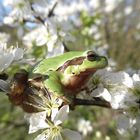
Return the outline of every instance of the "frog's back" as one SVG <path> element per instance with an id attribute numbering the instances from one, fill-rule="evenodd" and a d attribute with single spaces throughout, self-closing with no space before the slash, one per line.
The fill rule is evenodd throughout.
<path id="1" fill-rule="evenodd" d="M 46 72 L 48 72 L 50 70 L 56 70 L 60 67 L 66 62 L 69 60 L 71 60 L 78 57 L 86 56 L 86 52 L 82 51 L 70 51 L 72 52 L 68 52 L 61 55 L 55 57 L 49 58 L 43 60 L 39 63 L 37 64 L 33 70 L 33 73 L 37 73 L 46 74 Z"/>

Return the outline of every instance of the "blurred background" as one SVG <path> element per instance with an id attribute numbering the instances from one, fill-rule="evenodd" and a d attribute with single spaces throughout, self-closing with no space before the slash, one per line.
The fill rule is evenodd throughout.
<path id="1" fill-rule="evenodd" d="M 92 49 L 96 51 L 100 54 L 108 57 L 110 63 L 109 65 L 113 67 L 115 71 L 122 70 L 126 71 L 131 74 L 137 71 L 140 67 L 140 1 L 138 0 L 69 0 L 59 0 L 53 12 L 54 15 L 59 15 L 59 17 L 64 18 L 66 17 L 67 21 L 71 24 L 70 32 L 73 38 L 74 36 L 73 42 L 69 39 L 62 40 L 65 44 L 67 50 L 83 50 Z M 91 107 L 81 106 L 76 108 L 74 112 L 70 113 L 70 117 L 74 119 L 69 120 L 65 125 L 72 129 L 79 130 L 83 135 L 85 140 L 135 140 L 135 136 L 131 135 L 122 136 L 117 133 L 115 121 L 116 112 L 112 110 L 105 109 L 98 107 Z M 17 45 L 25 50 L 25 58 L 33 58 L 37 61 L 45 57 L 48 52 L 50 52 L 48 46 L 45 44 L 39 45 L 33 42 L 28 41 L 33 39 L 26 34 L 32 33 L 36 28 L 40 26 L 39 24 L 29 20 L 23 19 L 17 20 L 13 22 L 9 20 L 9 15 L 13 9 L 12 9 L 18 2 L 22 2 L 22 0 L 0 0 L 0 43 L 7 43 L 9 47 L 12 45 L 16 46 Z M 34 138 L 38 134 L 28 134 L 28 125 L 24 119 L 24 115 L 23 111 L 19 108 L 12 105 L 8 100 L 7 96 L 0 94 L 0 140 L 30 140 Z M 12 65 L 7 71 L 9 74 L 13 75 L 19 68 L 23 68 L 27 66 Z M 41 3 L 46 0 L 36 0 L 41 8 L 45 8 L 40 12 L 43 19 L 46 16 L 41 13 L 46 12 L 49 4 L 45 6 Z M 57 55 L 56 47 L 50 51 L 55 51 Z M 85 130 L 81 130 L 80 127 L 85 128 Z M 33 0 L 28 0 L 33 3 Z M 13 3 L 10 6 L 9 2 Z M 41 36 L 39 33 L 37 37 Z M 52 0 L 47 0 L 50 2 Z"/>

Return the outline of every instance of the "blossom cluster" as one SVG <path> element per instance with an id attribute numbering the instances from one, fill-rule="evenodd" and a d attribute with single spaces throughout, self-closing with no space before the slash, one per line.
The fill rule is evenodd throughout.
<path id="1" fill-rule="evenodd" d="M 89 2 L 85 2 L 84 0 L 68 2 L 59 1 L 55 0 L 50 1 L 44 0 L 5 0 L 4 5 L 10 9 L 8 15 L 4 18 L 3 23 L 10 26 L 18 28 L 17 33 L 23 45 L 26 49 L 10 46 L 12 47 L 7 47 L 6 43 L 9 41 L 10 36 L 5 33 L 0 33 L 0 74 L 8 68 L 14 63 L 21 64 L 26 61 L 28 63 L 27 59 L 24 59 L 24 51 L 28 49 L 31 57 L 34 52 L 29 50 L 44 47 L 46 51 L 44 57 L 51 57 L 59 54 L 63 54 L 67 43 L 70 42 L 77 42 L 73 32 L 73 28 L 80 28 L 81 25 L 85 24 L 87 26 L 80 33 L 86 36 L 88 35 L 92 37 L 96 42 L 97 47 L 101 44 L 102 36 L 99 31 L 102 21 L 99 17 L 95 20 L 94 25 L 89 19 L 84 18 L 89 14 L 92 18 L 97 15 L 91 14 L 95 9 L 99 14 L 102 10 L 106 14 L 114 10 L 116 5 L 118 5 L 121 0 L 117 1 L 113 0 L 106 0 L 104 4 L 106 6 L 103 8 L 99 8 L 103 5 L 97 0 L 90 0 Z M 94 100 L 98 98 L 109 103 L 111 109 L 122 111 L 120 116 L 116 117 L 118 128 L 117 128 L 119 133 L 122 134 L 129 132 L 133 134 L 137 134 L 139 139 L 140 135 L 139 122 L 140 87 L 140 70 L 136 73 L 130 74 L 124 71 L 115 72 L 113 71 L 116 66 L 116 64 L 113 60 L 109 60 L 109 64 L 110 62 L 112 66 L 102 70 L 98 70 L 87 84 L 87 88 L 89 88 L 90 94 L 85 91 L 83 92 L 83 96 L 81 92 L 76 96 L 83 99 Z M 35 99 L 36 103 L 35 107 L 40 109 L 44 111 L 34 113 L 30 113 L 25 115 L 25 119 L 29 122 L 29 133 L 33 133 L 39 130 L 43 132 L 34 139 L 37 140 L 76 140 L 82 140 L 81 136 L 78 132 L 68 129 L 64 129 L 63 123 L 67 121 L 69 110 L 69 105 L 65 105 L 61 98 L 57 98 L 53 96 L 43 99 L 43 102 L 38 101 L 40 100 Z M 93 127 L 90 121 L 81 118 L 78 122 L 77 127 L 78 131 L 84 136 L 88 135 L 89 133 L 93 132 Z M 96 51 L 100 54 L 107 56 L 107 51 L 109 47 L 106 43 L 101 48 L 97 48 Z M 127 16 L 131 14 L 133 10 L 131 6 L 127 6 L 124 11 L 124 15 Z M 6 84 L 5 81 L 0 80 L 0 88 L 3 89 Z M 116 15 L 115 18 L 117 19 L 121 17 L 121 15 Z M 92 44 L 90 44 L 92 49 Z"/>
<path id="2" fill-rule="evenodd" d="M 106 101 L 110 102 L 112 108 L 117 109 L 126 109 L 130 106 L 137 105 L 137 99 L 139 99 L 139 97 L 138 93 L 135 93 L 135 90 L 137 85 L 135 79 L 136 81 L 136 74 L 134 74 L 131 78 L 130 75 L 127 73 L 122 71 L 118 72 L 113 72 L 109 70 L 105 69 L 97 72 L 93 77 L 93 84 L 97 85 L 96 86 L 96 88 L 93 92 L 92 95 L 97 97 L 101 97 L 105 99 Z"/>
<path id="3" fill-rule="evenodd" d="M 54 54 L 53 55 L 53 50 L 57 49 L 56 50 L 58 54 L 62 54 L 64 50 L 64 43 L 68 41 L 74 41 L 74 37 L 72 36 L 70 32 L 72 29 L 72 24 L 68 21 L 67 17 L 59 16 L 58 15 L 54 16 L 54 11 L 52 11 L 51 12 L 57 3 L 57 1 L 43 1 L 37 0 L 29 1 L 19 0 L 21 1 L 15 0 L 12 1 L 6 1 L 4 2 L 5 6 L 10 6 L 12 9 L 9 13 L 4 19 L 4 23 L 9 25 L 13 25 L 18 26 L 16 25 L 22 22 L 23 23 L 27 23 L 28 32 L 24 35 L 24 30 L 23 28 L 19 28 L 20 36 L 22 36 L 22 41 L 24 45 L 30 47 L 30 48 L 36 46 L 43 46 L 47 47 L 48 50 L 48 54 L 47 52 L 48 57 L 52 56 L 57 54 Z M 29 22 L 29 27 L 28 25 Z"/>
<path id="4" fill-rule="evenodd" d="M 4 70 L 10 66 L 10 64 L 14 62 L 14 61 L 18 61 L 22 59 L 23 58 L 24 50 L 20 48 L 13 48 L 12 46 L 9 48 L 7 48 L 6 44 L 0 44 L 0 61 L 1 59 L 0 64 L 0 72 L 4 71 Z"/>
<path id="5" fill-rule="evenodd" d="M 25 119 L 27 119 L 30 125 L 29 128 L 29 133 L 33 133 L 41 129 L 44 131 L 34 139 L 37 140 L 47 140 L 51 139 L 56 140 L 62 140 L 66 138 L 69 140 L 78 139 L 76 140 L 81 140 L 81 137 L 79 133 L 75 131 L 68 129 L 63 129 L 62 124 L 68 117 L 69 110 L 69 106 L 67 105 L 63 105 L 65 106 L 60 107 L 62 103 L 63 102 L 58 99 L 56 100 L 55 101 L 53 97 L 51 101 L 50 99 L 50 103 L 46 103 L 46 101 L 44 102 L 48 105 L 43 109 L 46 110 L 38 113 L 27 114 L 25 115 Z"/>
<path id="6" fill-rule="evenodd" d="M 100 97 L 110 103 L 111 107 L 111 108 L 119 110 L 121 110 L 122 113 L 118 113 L 120 114 L 116 116 L 117 125 L 118 127 L 118 131 L 121 135 L 128 134 L 131 132 L 131 134 L 136 135 L 136 136 L 138 140 L 140 136 L 139 121 L 140 109 L 139 111 L 140 101 L 139 103 L 140 97 L 140 71 L 138 71 L 138 73 L 131 74 L 133 75 L 131 76 L 127 73 L 123 71 L 117 72 L 113 72 L 109 70 L 106 69 L 99 71 L 93 76 L 93 80 L 92 81 L 94 85 L 94 87 L 97 87 L 92 91 L 91 95 L 93 98 L 96 97 Z"/>

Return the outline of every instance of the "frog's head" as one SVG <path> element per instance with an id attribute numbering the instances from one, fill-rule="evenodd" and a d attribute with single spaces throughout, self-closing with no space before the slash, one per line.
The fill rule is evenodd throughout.
<path id="1" fill-rule="evenodd" d="M 95 72 L 96 70 L 101 69 L 107 66 L 108 64 L 107 58 L 106 57 L 97 55 L 94 51 L 85 51 L 87 52 L 83 52 L 85 53 L 84 56 L 80 57 L 80 59 L 77 58 L 78 62 L 77 60 L 77 63 L 67 66 L 66 70 L 65 68 L 65 73 L 68 74 L 79 75 L 79 74 L 84 72 L 85 73 L 90 73 L 90 74 Z"/>
<path id="2" fill-rule="evenodd" d="M 105 67 L 108 65 L 108 62 L 106 57 L 97 55 L 94 51 L 87 51 L 87 54 L 84 60 L 83 61 L 83 62 L 80 66 L 81 70 L 83 71 L 95 69 L 95 70 L 104 68 Z"/>
<path id="3" fill-rule="evenodd" d="M 85 51 L 81 56 L 74 59 L 66 63 L 65 64 L 62 69 L 63 69 L 63 74 L 62 82 L 66 89 L 74 91 L 75 90 L 76 92 L 73 92 L 70 94 L 75 93 L 81 89 L 81 87 L 83 87 L 92 76 L 98 69 L 101 69 L 107 66 L 108 62 L 106 58 L 107 57 L 97 55 L 95 52 L 91 51 Z"/>

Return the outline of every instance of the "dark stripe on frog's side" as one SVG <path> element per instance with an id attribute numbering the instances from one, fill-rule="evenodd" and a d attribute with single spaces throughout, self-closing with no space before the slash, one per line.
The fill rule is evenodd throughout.
<path id="1" fill-rule="evenodd" d="M 80 58 L 75 58 L 71 60 L 66 61 L 63 65 L 63 66 L 60 67 L 56 70 L 59 71 L 64 72 L 67 67 L 73 65 L 78 65 L 82 64 L 82 63 L 85 58 L 86 57 L 78 57 Z"/>

